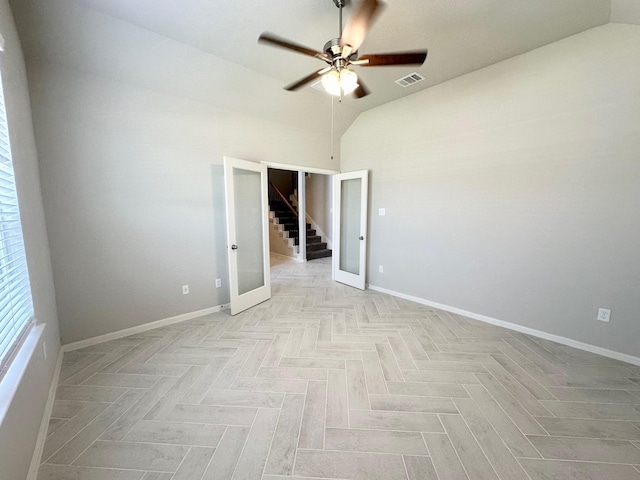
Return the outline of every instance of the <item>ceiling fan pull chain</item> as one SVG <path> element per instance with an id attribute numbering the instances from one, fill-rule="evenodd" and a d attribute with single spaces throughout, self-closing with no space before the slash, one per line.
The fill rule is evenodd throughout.
<path id="1" fill-rule="evenodd" d="M 335 159 L 334 158 L 334 98 L 335 97 L 331 96 L 331 147 L 331 160 Z"/>

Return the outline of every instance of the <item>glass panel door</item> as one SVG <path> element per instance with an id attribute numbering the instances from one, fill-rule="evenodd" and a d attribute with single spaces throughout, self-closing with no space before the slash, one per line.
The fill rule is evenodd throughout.
<path id="1" fill-rule="evenodd" d="M 229 265 L 231 314 L 234 315 L 270 298 L 268 227 L 267 173 L 266 165 L 225 157 L 224 161 L 227 222 L 227 242 Z"/>
<path id="2" fill-rule="evenodd" d="M 351 273 L 358 276 L 360 272 L 360 239 L 361 209 L 360 202 L 362 187 L 362 180 L 358 178 L 341 181 L 341 201 L 340 216 L 341 228 L 339 260 L 340 262 L 340 270 Z"/>
<path id="3" fill-rule="evenodd" d="M 366 251 L 368 177 L 367 170 L 349 173 L 334 175 L 334 210 L 335 214 L 334 223 L 335 246 L 333 269 L 334 280 L 364 290 L 366 277 Z"/>
<path id="4" fill-rule="evenodd" d="M 258 288 L 264 286 L 264 253 L 262 247 L 264 239 L 262 229 L 262 219 L 261 174 L 258 172 L 240 169 L 234 167 L 233 171 L 236 237 L 236 243 L 243 246 L 235 250 L 236 261 L 238 272 L 238 294 L 242 295 Z"/>

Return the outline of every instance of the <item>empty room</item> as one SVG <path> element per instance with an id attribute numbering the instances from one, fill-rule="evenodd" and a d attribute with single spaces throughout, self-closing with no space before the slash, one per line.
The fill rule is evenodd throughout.
<path id="1" fill-rule="evenodd" d="M 492 0 L 458 1 L 299 0 L 224 2 L 217 0 L 0 0 L 0 479 L 19 480 L 640 480 L 640 3 L 636 0 Z"/>

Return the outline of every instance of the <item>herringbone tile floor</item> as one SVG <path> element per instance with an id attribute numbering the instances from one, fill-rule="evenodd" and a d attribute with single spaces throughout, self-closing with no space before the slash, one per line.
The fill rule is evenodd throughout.
<path id="1" fill-rule="evenodd" d="M 640 480 L 640 368 L 370 291 L 362 292 L 330 281 L 330 259 L 301 264 L 272 259 L 273 299 L 233 318 L 224 312 L 75 351 L 66 353 L 38 479 L 78 480 L 237 480 L 368 479 Z"/>

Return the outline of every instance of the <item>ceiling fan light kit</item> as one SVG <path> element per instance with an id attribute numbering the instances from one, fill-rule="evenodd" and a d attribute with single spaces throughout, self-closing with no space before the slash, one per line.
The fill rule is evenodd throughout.
<path id="1" fill-rule="evenodd" d="M 359 86 L 357 74 L 351 70 L 344 68 L 339 71 L 333 69 L 322 76 L 322 85 L 329 94 L 336 96 L 348 95 L 354 91 Z"/>
<path id="2" fill-rule="evenodd" d="M 332 0 L 340 12 L 339 17 L 340 37 L 328 41 L 321 52 L 299 45 L 266 32 L 259 37 L 259 42 L 267 44 L 317 58 L 325 62 L 328 66 L 284 88 L 291 91 L 297 90 L 320 77 L 324 88 L 330 95 L 341 96 L 353 93 L 356 98 L 361 98 L 369 94 L 362 81 L 350 66 L 372 67 L 379 66 L 422 65 L 427 58 L 427 51 L 405 52 L 359 56 L 358 51 L 373 23 L 385 5 L 377 0 L 361 0 L 344 29 L 342 27 L 342 10 L 347 0 Z"/>

